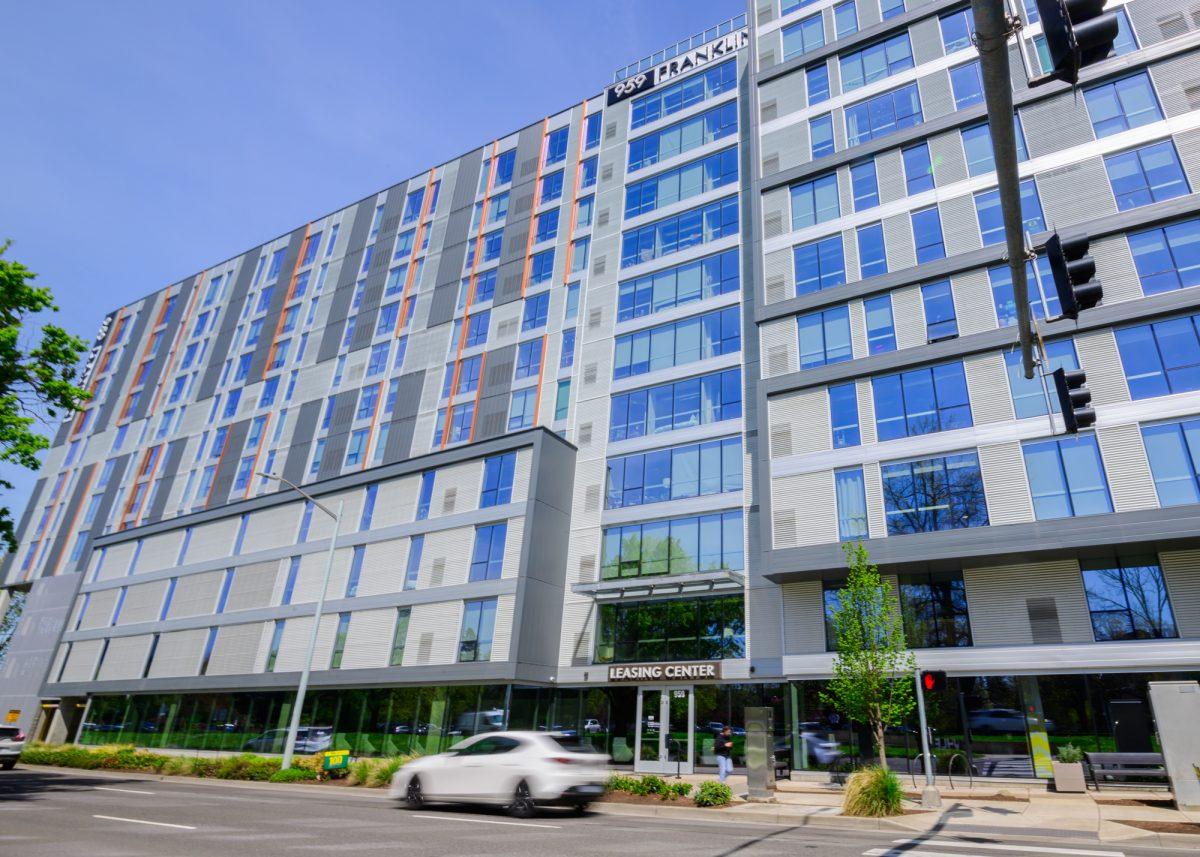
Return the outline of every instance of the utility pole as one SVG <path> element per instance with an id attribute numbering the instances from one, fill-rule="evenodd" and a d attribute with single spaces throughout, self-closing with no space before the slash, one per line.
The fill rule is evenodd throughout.
<path id="1" fill-rule="evenodd" d="M 1015 301 L 1024 377 L 1031 380 L 1035 375 L 1026 271 L 1026 253 L 1020 195 L 1012 89 L 1007 42 L 1014 29 L 1014 21 L 1007 16 L 1004 0 L 972 0 L 976 43 L 978 49 L 1005 232 L 1007 253 Z"/>
<path id="2" fill-rule="evenodd" d="M 917 668 L 914 675 L 921 742 L 925 782 L 921 798 L 922 806 L 929 809 L 941 807 L 941 796 L 935 784 L 935 780 L 932 756 L 929 744 L 929 733 L 927 725 L 924 696 L 924 672 Z"/>

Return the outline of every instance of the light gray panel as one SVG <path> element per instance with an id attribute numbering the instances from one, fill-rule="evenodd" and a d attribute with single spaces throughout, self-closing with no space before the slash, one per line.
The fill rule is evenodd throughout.
<path id="1" fill-rule="evenodd" d="M 229 297 L 221 316 L 221 325 L 210 346 L 210 355 L 227 355 L 241 313 L 263 245 L 260 246 L 242 255 L 239 264 L 239 270 Z M 221 372 L 223 360 L 218 357 L 210 357 L 204 374 L 201 378 L 195 400 L 200 401 L 211 397 L 215 390 Z"/>
<path id="2" fill-rule="evenodd" d="M 938 16 L 931 16 L 918 21 L 908 27 L 914 62 L 918 66 L 943 56 L 944 52 Z"/>
<path id="3" fill-rule="evenodd" d="M 956 111 L 947 71 L 940 71 L 918 79 L 918 88 L 921 100 L 923 121 L 927 121 L 948 115 Z"/>
<path id="4" fill-rule="evenodd" d="M 1031 158 L 1036 158 L 1050 153 L 1067 149 L 1094 140 L 1094 135 L 1082 97 L 1077 99 L 1074 93 L 1067 92 L 1022 108 L 1020 114 L 1027 149 Z"/>
<path id="5" fill-rule="evenodd" d="M 172 485 L 179 471 L 188 438 L 181 438 L 168 443 L 164 460 L 161 479 L 162 483 L 156 494 L 146 517 L 146 523 L 160 520 L 163 515 Z"/>
<path id="6" fill-rule="evenodd" d="M 1095 157 L 1077 163 L 1039 174 L 1036 179 L 1045 222 L 1049 228 L 1063 228 L 1101 216 L 1116 213 L 1116 205 L 1101 157 Z"/>
<path id="7" fill-rule="evenodd" d="M 492 396 L 500 394 L 507 394 L 510 389 L 514 371 L 517 348 L 517 344 L 513 344 L 494 349 L 487 354 L 486 364 L 481 393 L 482 397 Z"/>
<path id="8" fill-rule="evenodd" d="M 501 265 L 497 275 L 497 284 L 493 301 L 494 306 L 499 306 L 520 299 L 521 295 L 521 286 L 524 269 L 524 259 L 521 258 Z"/>
<path id="9" fill-rule="evenodd" d="M 95 463 L 82 468 L 71 497 L 67 505 L 63 519 L 63 524 L 59 526 L 50 551 L 45 560 L 43 569 L 52 574 L 57 567 L 68 538 L 72 538 L 74 534 L 74 526 L 65 522 L 74 522 L 76 518 L 82 502 L 85 496 L 85 489 L 89 486 L 92 474 L 97 466 Z"/>

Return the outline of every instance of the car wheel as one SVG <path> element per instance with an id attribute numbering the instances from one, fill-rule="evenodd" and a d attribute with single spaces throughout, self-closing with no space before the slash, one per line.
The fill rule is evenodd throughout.
<path id="1" fill-rule="evenodd" d="M 420 781 L 417 776 L 413 776 L 407 785 L 405 795 L 405 801 L 407 808 L 415 810 L 421 809 L 424 805 L 424 799 Z"/>
<path id="2" fill-rule="evenodd" d="M 517 786 L 514 793 L 513 799 L 508 808 L 510 814 L 515 817 L 520 818 L 529 818 L 535 813 L 535 805 L 529 788 L 526 782 L 522 780 Z"/>
<path id="3" fill-rule="evenodd" d="M 16 763 L 16 759 L 8 759 L 0 763 L 0 769 L 7 770 L 11 770 L 15 767 Z"/>
<path id="4" fill-rule="evenodd" d="M 588 807 L 588 803 L 576 803 L 573 807 L 574 814 L 578 816 L 583 816 L 587 811 Z"/>

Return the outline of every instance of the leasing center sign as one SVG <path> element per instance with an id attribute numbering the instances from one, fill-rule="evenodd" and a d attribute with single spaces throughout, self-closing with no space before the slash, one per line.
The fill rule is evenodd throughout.
<path id="1" fill-rule="evenodd" d="M 721 678 L 721 661 L 695 662 L 674 663 L 609 665 L 608 670 L 608 681 L 613 682 L 693 681 L 704 680 L 717 680 Z"/>
<path id="2" fill-rule="evenodd" d="M 629 77 L 607 88 L 607 105 L 612 105 L 622 100 L 647 91 L 674 78 L 688 73 L 706 64 L 732 55 L 748 44 L 748 31 L 744 28 L 719 38 L 702 46 L 668 60 L 651 69 Z"/>

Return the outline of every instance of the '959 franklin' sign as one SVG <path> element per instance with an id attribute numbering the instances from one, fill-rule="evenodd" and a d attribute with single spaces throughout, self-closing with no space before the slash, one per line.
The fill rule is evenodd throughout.
<path id="1" fill-rule="evenodd" d="M 607 91 L 607 104 L 611 105 L 643 92 L 713 61 L 732 55 L 748 44 L 748 33 L 745 28 L 728 34 L 688 52 L 670 59 L 651 69 L 629 77 L 609 87 Z"/>

